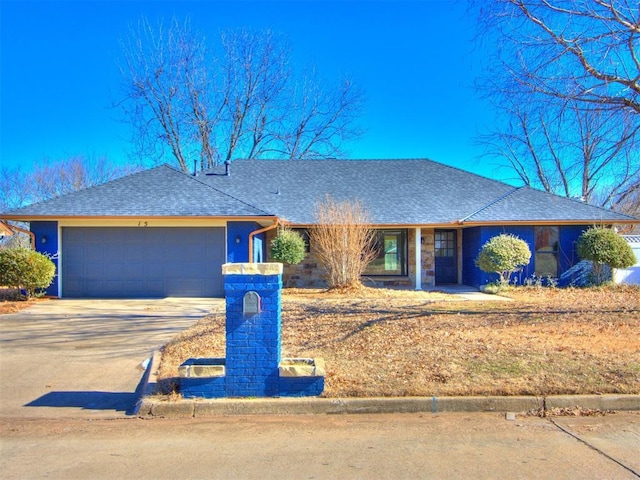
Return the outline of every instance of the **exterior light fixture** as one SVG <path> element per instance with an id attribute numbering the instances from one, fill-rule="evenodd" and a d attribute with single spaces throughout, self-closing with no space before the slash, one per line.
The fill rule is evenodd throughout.
<path id="1" fill-rule="evenodd" d="M 235 243 L 238 244 L 242 243 L 241 242 L 241 239 L 240 235 L 236 235 L 235 239 Z"/>

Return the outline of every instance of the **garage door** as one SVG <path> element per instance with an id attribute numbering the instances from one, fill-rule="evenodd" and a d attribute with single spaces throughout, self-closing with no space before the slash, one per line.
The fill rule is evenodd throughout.
<path id="1" fill-rule="evenodd" d="M 62 231 L 62 297 L 129 298 L 180 296 L 208 297 L 223 296 L 223 282 L 221 270 L 225 255 L 225 228 L 132 228 L 122 227 L 114 228 L 64 227 Z"/>

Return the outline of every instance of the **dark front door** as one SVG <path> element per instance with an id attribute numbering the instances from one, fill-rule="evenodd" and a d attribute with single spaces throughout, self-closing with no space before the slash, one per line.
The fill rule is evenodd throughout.
<path id="1" fill-rule="evenodd" d="M 456 230 L 435 230 L 435 284 L 453 284 L 457 283 L 457 260 L 456 262 L 457 243 Z"/>

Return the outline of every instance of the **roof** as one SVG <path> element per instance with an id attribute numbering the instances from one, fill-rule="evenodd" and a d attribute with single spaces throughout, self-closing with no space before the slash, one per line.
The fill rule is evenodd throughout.
<path id="1" fill-rule="evenodd" d="M 138 172 L 98 186 L 91 187 L 56 198 L 31 205 L 9 212 L 13 216 L 35 217 L 40 216 L 59 217 L 164 216 L 177 217 L 216 216 L 267 216 L 266 212 L 205 184 L 195 177 L 188 175 L 169 166 L 163 165 L 149 170 Z"/>
<path id="2" fill-rule="evenodd" d="M 383 160 L 237 160 L 231 163 L 228 176 L 223 167 L 193 176 L 166 166 L 157 167 L 101 185 L 9 212 L 11 218 L 79 216 L 84 217 L 115 216 L 212 216 L 227 217 L 278 216 L 294 224 L 313 224 L 315 206 L 328 194 L 337 200 L 358 199 L 370 213 L 373 223 L 380 225 L 431 225 L 520 222 L 592 223 L 638 222 L 634 218 L 580 202 L 525 187 L 519 188 L 426 159 L 390 159 Z"/>

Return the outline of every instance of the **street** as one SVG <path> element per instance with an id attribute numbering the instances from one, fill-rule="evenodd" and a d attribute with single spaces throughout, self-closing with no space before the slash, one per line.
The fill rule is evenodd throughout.
<path id="1" fill-rule="evenodd" d="M 0 418 L 0 470 L 3 479 L 43 478 L 58 479 L 165 478 L 212 479 L 348 479 L 399 478 L 478 479 L 640 479 L 640 412 L 627 412 L 598 417 L 556 417 L 552 420 L 581 440 L 563 431 L 548 419 L 518 416 L 514 421 L 506 420 L 504 414 L 490 413 L 261 416 L 213 417 L 198 419 L 127 418 L 101 419 Z"/>

